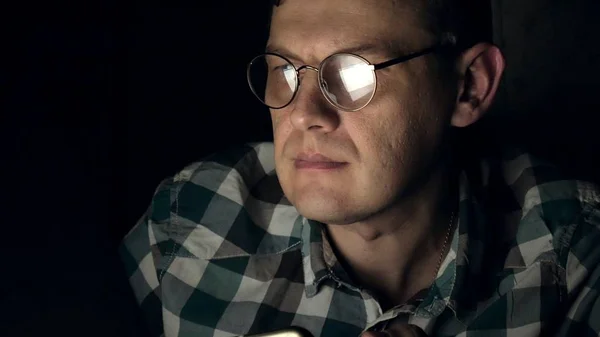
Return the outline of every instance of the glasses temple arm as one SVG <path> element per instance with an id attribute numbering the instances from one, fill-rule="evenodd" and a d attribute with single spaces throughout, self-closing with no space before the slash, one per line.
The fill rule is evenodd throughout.
<path id="1" fill-rule="evenodd" d="M 373 65 L 375 70 L 383 69 L 384 68 L 404 62 L 408 61 L 415 58 L 431 53 L 438 51 L 443 46 L 439 45 L 438 46 L 430 47 L 418 52 L 403 56 L 387 61 L 377 64 Z"/>

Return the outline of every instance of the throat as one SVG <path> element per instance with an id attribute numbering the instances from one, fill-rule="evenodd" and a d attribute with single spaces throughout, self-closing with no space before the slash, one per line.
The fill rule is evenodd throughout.
<path id="1" fill-rule="evenodd" d="M 428 258 L 410 263 L 403 266 L 390 264 L 384 261 L 378 264 L 374 263 L 366 265 L 357 265 L 351 266 L 346 263 L 347 270 L 350 270 L 351 277 L 364 288 L 368 290 L 379 302 L 384 311 L 396 306 L 408 303 L 415 298 L 425 290 L 429 288 L 434 280 L 436 260 Z M 433 256 L 431 253 L 426 255 Z"/>
<path id="2" fill-rule="evenodd" d="M 408 302 L 424 289 L 429 288 L 437 271 L 436 270 L 438 251 L 435 246 L 420 240 L 415 240 L 415 246 L 400 247 L 396 243 L 386 242 L 390 239 L 383 236 L 372 241 L 360 243 L 344 244 L 340 245 L 334 244 L 325 249 L 330 249 L 337 260 L 342 266 L 354 283 L 367 290 L 377 299 L 381 306 L 385 310 Z"/>
<path id="3" fill-rule="evenodd" d="M 435 280 L 442 261 L 448 250 L 450 238 L 456 223 L 454 213 L 457 208 L 457 189 L 453 179 L 448 179 L 444 174 L 440 173 L 419 190 L 416 194 L 404 197 L 388 207 L 366 217 L 361 221 L 350 224 L 336 225 L 325 225 L 331 251 L 355 283 L 368 290 L 379 300 L 382 306 L 387 308 L 404 304 L 424 289 L 428 289 Z"/>
<path id="4" fill-rule="evenodd" d="M 326 231 L 325 250 L 330 252 L 327 256 L 333 256 L 343 267 L 354 283 L 367 290 L 378 300 L 382 308 L 388 309 L 408 302 L 418 296 L 422 295 L 422 291 L 427 290 L 435 280 L 442 261 L 447 254 L 451 234 L 454 227 L 454 215 L 451 213 L 438 219 L 430 226 L 406 226 L 394 232 L 381 233 L 371 236 L 364 237 L 361 232 L 338 226 L 328 226 Z"/>

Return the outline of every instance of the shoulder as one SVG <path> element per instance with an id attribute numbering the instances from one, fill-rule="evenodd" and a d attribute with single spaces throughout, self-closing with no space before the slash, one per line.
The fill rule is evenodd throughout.
<path id="1" fill-rule="evenodd" d="M 582 217 L 587 218 L 588 214 L 599 208 L 600 204 L 600 188 L 592 182 L 575 179 L 566 175 L 556 166 L 525 152 L 514 150 L 504 152 L 500 165 L 504 183 L 509 186 L 521 208 L 521 214 L 523 218 L 530 216 L 537 216 L 556 225 L 575 222 Z"/>
<path id="2" fill-rule="evenodd" d="M 558 331 L 559 326 L 567 326 L 572 318 L 577 324 L 594 313 L 591 305 L 597 300 L 598 278 L 600 266 L 600 193 L 597 186 L 593 183 L 570 178 L 557 167 L 523 151 L 513 150 L 504 150 L 484 158 L 476 158 L 465 167 L 469 191 L 473 190 L 471 199 L 466 199 L 466 206 L 475 211 L 471 217 L 466 217 L 466 257 L 463 265 L 467 267 L 459 270 L 468 272 L 463 290 L 466 299 L 461 308 L 477 308 L 472 317 L 470 312 L 464 316 L 469 328 L 475 330 L 496 324 L 498 315 L 507 318 L 505 327 L 525 330 L 533 324 L 544 331 Z M 471 300 L 480 302 L 472 305 Z"/>
<path id="3" fill-rule="evenodd" d="M 588 181 L 578 180 L 566 175 L 556 166 L 525 152 L 516 150 L 508 150 L 501 156 L 498 173 L 502 175 L 502 183 L 506 184 L 512 192 L 521 209 L 521 214 L 525 216 L 533 212 L 545 219 L 566 222 L 572 221 L 576 218 L 580 217 L 582 212 L 592 209 L 600 204 L 600 193 L 597 185 Z"/>
<path id="4" fill-rule="evenodd" d="M 234 147 L 221 152 L 212 154 L 197 162 L 191 163 L 173 176 L 163 181 L 156 190 L 150 209 L 149 218 L 157 239 L 173 241 L 177 248 L 174 254 L 189 257 L 205 259 L 276 253 L 287 249 L 296 242 L 294 226 L 299 216 L 296 210 L 285 198 L 277 179 L 274 163 L 272 143 L 252 143 Z"/>
<path id="5" fill-rule="evenodd" d="M 488 160 L 487 165 L 487 199 L 494 202 L 493 208 L 500 211 L 511 233 L 509 236 L 514 248 L 522 258 L 525 266 L 537 261 L 548 259 L 555 261 L 561 268 L 566 268 L 575 251 L 583 243 L 588 251 L 584 254 L 590 253 L 588 245 L 600 242 L 600 191 L 597 185 L 591 182 L 574 179 L 566 176 L 558 167 L 525 152 L 513 149 L 504 151 L 497 159 Z"/>

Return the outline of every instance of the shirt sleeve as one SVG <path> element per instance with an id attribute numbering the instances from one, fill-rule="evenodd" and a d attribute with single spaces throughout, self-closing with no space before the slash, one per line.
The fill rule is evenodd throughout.
<path id="1" fill-rule="evenodd" d="M 584 216 L 584 220 L 573 236 L 566 269 L 567 275 L 567 286 L 571 303 L 562 327 L 557 336 L 600 336 L 600 210 L 598 202 L 596 205 L 590 205 Z"/>
<path id="2" fill-rule="evenodd" d="M 163 249 L 160 236 L 156 229 L 169 221 L 171 201 L 170 193 L 171 179 L 167 179 L 160 184 L 154 195 L 150 206 L 131 231 L 125 237 L 120 247 L 120 253 L 129 281 L 146 322 L 152 336 L 162 336 L 164 331 L 163 327 L 162 312 L 161 289 L 160 280 L 162 272 L 161 267 L 164 260 Z"/>

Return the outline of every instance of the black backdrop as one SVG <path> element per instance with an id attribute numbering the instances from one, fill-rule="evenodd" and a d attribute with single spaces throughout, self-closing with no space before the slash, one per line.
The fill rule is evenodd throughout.
<path id="1" fill-rule="evenodd" d="M 4 65 L 0 79 L 8 90 L 0 117 L 3 148 L 2 163 L 3 263 L 0 292 L 0 336 L 133 336 L 142 334 L 133 294 L 129 289 L 116 253 L 118 242 L 145 210 L 158 183 L 187 164 L 233 144 L 271 139 L 268 111 L 254 100 L 246 87 L 245 64 L 262 50 L 266 37 L 267 6 L 249 2 L 200 2 L 161 4 L 154 2 L 93 2 L 50 8 L 39 3 L 3 10 L 10 18 L 4 41 L 4 53 L 11 57 Z"/>
<path id="2" fill-rule="evenodd" d="M 1 135 L 3 147 L 2 166 L 3 262 L 1 295 L 0 336 L 37 336 L 51 334 L 66 336 L 141 336 L 136 306 L 116 256 L 116 244 L 145 210 L 158 183 L 190 162 L 234 144 L 271 139 L 268 112 L 254 100 L 246 86 L 245 64 L 263 48 L 266 37 L 267 6 L 254 1 L 169 3 L 142 2 L 89 2 L 57 8 L 44 8 L 37 5 L 3 12 L 11 17 L 4 48 L 11 61 L 5 61 L 0 83 L 8 94 L 2 104 L 8 103 L 0 114 Z M 570 104 L 562 104 L 559 111 L 546 110 L 538 114 L 552 116 L 550 124 L 517 117 L 518 124 L 484 126 L 492 134 L 507 138 L 518 135 L 536 147 L 540 153 L 563 160 L 568 169 L 598 178 L 598 137 L 593 133 L 598 105 L 593 98 L 596 82 L 590 86 L 573 88 L 573 92 L 561 92 L 566 97 L 579 97 L 577 109 L 566 114 L 584 117 L 580 123 L 571 121 L 561 130 L 562 116 Z M 544 125 L 540 132 L 528 133 L 527 127 Z M 554 147 L 547 147 L 540 135 L 545 135 Z"/>
<path id="3" fill-rule="evenodd" d="M 263 50 L 266 42 L 268 7 L 250 2 L 241 5 L 224 2 L 212 2 L 195 7 L 189 6 L 170 7 L 147 5 L 137 7 L 129 24 L 129 36 L 125 44 L 127 52 L 127 109 L 124 114 L 127 118 L 126 138 L 128 146 L 122 168 L 127 171 L 127 218 L 130 222 L 138 217 L 148 204 L 149 198 L 160 180 L 207 154 L 241 142 L 267 140 L 271 139 L 271 126 L 268 111 L 255 100 L 246 82 L 246 63 Z"/>

